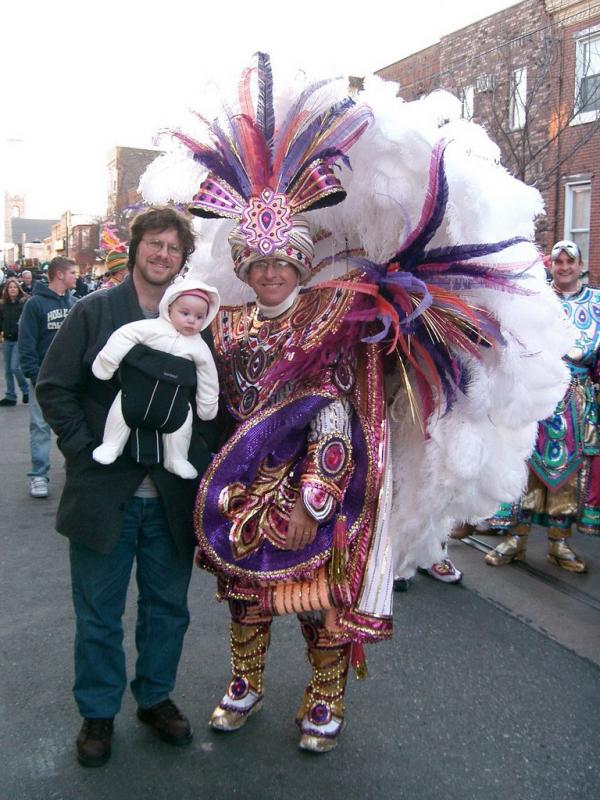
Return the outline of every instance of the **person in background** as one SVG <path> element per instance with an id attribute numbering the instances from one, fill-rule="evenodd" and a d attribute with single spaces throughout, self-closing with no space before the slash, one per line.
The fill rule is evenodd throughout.
<path id="1" fill-rule="evenodd" d="M 35 388 L 40 367 L 50 345 L 72 306 L 74 301 L 71 294 L 76 282 L 78 270 L 74 260 L 59 256 L 51 260 L 48 269 L 48 285 L 39 284 L 31 298 L 24 307 L 20 322 L 18 342 L 20 363 L 23 373 L 31 382 L 30 401 L 30 431 L 31 469 L 28 475 L 30 482 L 30 495 L 35 498 L 44 498 L 48 496 L 48 475 L 50 468 L 51 429 L 44 419 L 35 395 Z"/>
<path id="2" fill-rule="evenodd" d="M 30 296 L 33 291 L 33 276 L 31 270 L 24 270 L 21 274 L 21 288 L 26 294 Z"/>
<path id="3" fill-rule="evenodd" d="M 25 304 L 28 298 L 16 278 L 9 278 L 3 287 L 0 303 L 0 329 L 3 335 L 3 354 L 4 358 L 6 391 L 5 397 L 0 400 L 0 406 L 15 406 L 17 402 L 17 396 L 15 386 L 15 377 L 21 390 L 23 403 L 29 403 L 29 387 L 26 379 L 21 370 L 19 363 L 18 341 L 19 321 Z"/>
<path id="4" fill-rule="evenodd" d="M 107 255 L 105 262 L 106 270 L 103 276 L 103 288 L 110 288 L 121 283 L 127 274 L 128 257 L 127 252 L 123 252 L 115 250 L 111 250 Z"/>
<path id="5" fill-rule="evenodd" d="M 560 300 L 567 320 L 577 329 L 578 337 L 575 345 L 564 357 L 571 374 L 570 386 L 552 416 L 540 422 L 535 449 L 529 461 L 529 478 L 527 490 L 518 504 L 503 504 L 495 516 L 488 521 L 491 528 L 507 530 L 507 535 L 497 547 L 484 557 L 489 566 L 500 566 L 524 558 L 532 523 L 546 527 L 548 538 L 547 561 L 567 571 L 581 573 L 586 571 L 586 564 L 569 546 L 573 523 L 581 533 L 600 535 L 600 437 L 598 429 L 599 409 L 595 385 L 599 382 L 600 322 L 597 311 L 600 306 L 600 289 L 581 284 L 583 264 L 580 249 L 575 242 L 563 240 L 555 243 L 551 253 L 552 286 Z"/>

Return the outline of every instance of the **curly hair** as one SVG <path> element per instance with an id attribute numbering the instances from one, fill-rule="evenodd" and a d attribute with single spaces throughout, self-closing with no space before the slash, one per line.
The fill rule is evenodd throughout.
<path id="1" fill-rule="evenodd" d="M 183 251 L 182 267 L 194 251 L 195 247 L 194 235 L 190 219 L 174 208 L 169 206 L 155 206 L 147 209 L 138 214 L 131 223 L 130 230 L 131 234 L 128 257 L 128 269 L 132 271 L 135 264 L 138 245 L 144 234 L 150 231 L 162 232 L 173 227 L 177 231 Z"/>

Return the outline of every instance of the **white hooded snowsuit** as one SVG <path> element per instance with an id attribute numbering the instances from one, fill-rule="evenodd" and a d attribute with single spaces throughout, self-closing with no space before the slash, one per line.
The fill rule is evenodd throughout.
<path id="1" fill-rule="evenodd" d="M 197 289 L 204 291 L 209 297 L 209 311 L 201 329 L 207 328 L 218 311 L 220 299 L 216 288 L 188 277 L 176 281 L 168 287 L 159 305 L 159 318 L 140 320 L 124 325 L 116 330 L 96 357 L 92 365 L 92 373 L 101 380 L 109 380 L 131 348 L 138 344 L 146 345 L 154 350 L 185 358 L 194 362 L 196 369 L 196 407 L 198 416 L 204 420 L 213 419 L 217 414 L 219 389 L 217 372 L 210 349 L 200 334 L 185 337 L 174 328 L 169 316 L 169 307 L 181 293 Z M 164 455 L 163 464 L 167 470 L 184 478 L 196 478 L 197 472 L 187 457 L 191 437 L 193 413 L 190 407 L 184 424 L 174 432 L 162 434 Z M 112 404 L 105 425 L 103 443 L 93 451 L 93 459 L 102 464 L 112 463 L 123 451 L 131 431 L 124 418 L 122 408 L 122 393 L 120 390 Z"/>

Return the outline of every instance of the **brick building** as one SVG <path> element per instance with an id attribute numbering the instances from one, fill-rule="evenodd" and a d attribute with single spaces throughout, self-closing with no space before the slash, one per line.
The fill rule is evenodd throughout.
<path id="1" fill-rule="evenodd" d="M 148 165 L 160 155 L 161 151 L 117 146 L 110 155 L 108 160 L 109 186 L 107 208 L 107 218 L 118 222 L 124 209 L 142 202 L 141 196 L 138 192 L 139 180 Z"/>
<path id="2" fill-rule="evenodd" d="M 591 0 L 525 0 L 446 36 L 437 43 L 378 71 L 382 78 L 399 82 L 399 95 L 409 101 L 438 88 L 447 89 L 461 99 L 463 116 L 483 125 L 501 150 L 503 164 L 516 176 L 540 189 L 546 203 L 547 215 L 538 221 L 537 240 L 546 252 L 558 238 L 575 239 L 581 246 L 593 283 L 600 284 L 600 2 Z"/>

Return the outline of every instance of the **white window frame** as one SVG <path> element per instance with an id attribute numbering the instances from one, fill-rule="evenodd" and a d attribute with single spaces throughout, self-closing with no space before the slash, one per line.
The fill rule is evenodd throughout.
<path id="1" fill-rule="evenodd" d="M 471 84 L 464 87 L 460 90 L 461 110 L 461 118 L 471 122 L 474 116 L 475 86 Z"/>
<path id="2" fill-rule="evenodd" d="M 573 201 L 574 187 L 584 186 L 588 186 L 590 191 L 590 218 L 591 216 L 591 199 L 592 183 L 591 179 L 579 179 L 575 180 L 568 180 L 565 184 L 565 201 L 564 208 L 563 239 L 574 241 L 574 234 L 581 233 L 588 233 L 588 248 L 589 246 L 589 237 L 591 232 L 590 219 L 588 219 L 587 227 L 583 228 L 574 228 L 572 225 Z M 584 268 L 587 269 L 588 265 L 589 252 L 582 254 L 584 261 Z"/>
<path id="3" fill-rule="evenodd" d="M 527 109 L 526 105 L 527 97 L 527 67 L 523 66 L 513 70 L 510 77 L 509 118 L 509 126 L 511 131 L 521 130 L 525 127 L 527 120 Z"/>
<path id="4" fill-rule="evenodd" d="M 576 112 L 578 103 L 580 82 L 586 77 L 587 70 L 584 57 L 585 45 L 594 40 L 600 41 L 600 25 L 598 25 L 573 34 L 575 40 L 576 60 L 574 90 L 574 111 Z M 600 110 L 592 110 L 578 113 L 575 114 L 570 124 L 574 125 L 597 121 L 600 117 Z"/>

